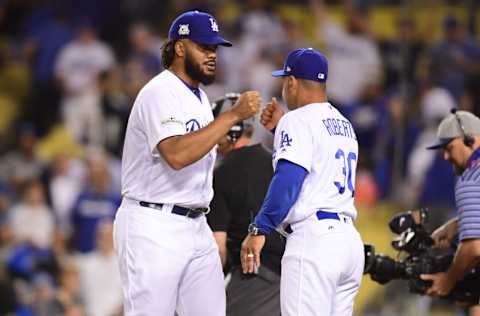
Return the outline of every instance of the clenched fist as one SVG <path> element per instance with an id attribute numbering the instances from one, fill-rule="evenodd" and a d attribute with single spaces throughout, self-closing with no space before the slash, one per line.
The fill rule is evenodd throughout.
<path id="1" fill-rule="evenodd" d="M 247 119 L 255 115 L 259 111 L 260 107 L 260 93 L 257 91 L 248 91 L 241 94 L 239 99 L 231 110 L 234 114 L 238 117 L 239 121 Z"/>
<path id="2" fill-rule="evenodd" d="M 264 125 L 266 129 L 270 130 L 270 131 L 274 129 L 278 123 L 280 119 L 284 114 L 284 112 L 278 103 L 275 97 L 273 97 L 271 102 L 267 103 L 265 107 L 262 112 L 260 122 Z"/>

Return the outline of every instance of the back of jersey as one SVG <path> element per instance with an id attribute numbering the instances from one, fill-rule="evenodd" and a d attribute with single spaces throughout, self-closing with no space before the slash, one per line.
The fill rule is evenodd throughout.
<path id="1" fill-rule="evenodd" d="M 309 172 L 304 182 L 299 197 L 287 216 L 285 222 L 292 223 L 303 220 L 319 210 L 344 214 L 356 219 L 356 210 L 354 206 L 355 179 L 358 156 L 358 145 L 355 133 L 351 124 L 337 109 L 328 103 L 314 103 L 299 108 L 284 115 L 278 124 L 274 144 L 275 148 L 274 159 L 274 167 L 280 159 L 286 159 L 303 167 Z"/>

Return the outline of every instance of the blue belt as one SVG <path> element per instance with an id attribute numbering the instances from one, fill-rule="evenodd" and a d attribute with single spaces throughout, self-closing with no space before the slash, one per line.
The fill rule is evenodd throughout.
<path id="1" fill-rule="evenodd" d="M 193 209 L 180 206 L 174 205 L 171 211 L 171 213 L 178 215 L 185 216 L 191 218 L 196 218 L 202 215 L 207 214 L 208 214 L 209 210 L 208 208 L 197 208 Z M 163 204 L 157 203 L 152 203 L 143 201 L 139 201 L 140 206 L 145 207 L 161 210 L 163 209 Z"/>
<path id="2" fill-rule="evenodd" d="M 338 213 L 329 212 L 325 212 L 325 211 L 320 210 L 316 212 L 316 216 L 318 220 L 319 220 L 329 219 L 340 220 Z M 293 231 L 290 224 L 289 224 L 283 229 L 289 234 L 291 234 Z"/>
<path id="3" fill-rule="evenodd" d="M 317 211 L 316 215 L 319 221 L 320 220 L 327 219 L 331 219 L 340 220 L 338 213 L 327 212 L 319 210 L 320 211 Z"/>

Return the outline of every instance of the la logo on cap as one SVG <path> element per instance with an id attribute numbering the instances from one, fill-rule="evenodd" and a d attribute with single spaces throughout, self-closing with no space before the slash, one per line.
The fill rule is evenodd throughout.
<path id="1" fill-rule="evenodd" d="M 291 69 L 288 65 L 286 68 L 286 72 L 290 72 L 291 70 Z"/>
<path id="2" fill-rule="evenodd" d="M 179 27 L 178 34 L 181 35 L 188 35 L 190 34 L 189 25 L 190 24 L 180 24 Z"/>
<path id="3" fill-rule="evenodd" d="M 319 73 L 317 77 L 318 77 L 318 79 L 322 80 L 326 77 L 325 76 L 323 73 Z"/>
<path id="4" fill-rule="evenodd" d="M 213 18 L 209 18 L 211 25 L 212 31 L 217 32 L 219 32 L 218 24 L 216 22 Z"/>

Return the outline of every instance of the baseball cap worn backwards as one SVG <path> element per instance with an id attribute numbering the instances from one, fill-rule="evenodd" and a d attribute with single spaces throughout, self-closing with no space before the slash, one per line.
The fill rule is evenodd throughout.
<path id="1" fill-rule="evenodd" d="M 472 136 L 476 135 L 480 135 L 480 118 L 469 112 L 465 111 L 457 111 L 455 116 L 455 114 L 450 114 L 443 119 L 440 124 L 437 131 L 437 141 L 426 149 L 437 149 L 445 147 L 446 145 L 454 139 L 460 137 L 464 137 L 464 135 L 468 135 Z M 463 126 L 463 132 L 461 126 Z M 458 118 L 457 120 L 456 114 Z"/>
<path id="2" fill-rule="evenodd" d="M 178 16 L 174 21 L 173 21 L 169 31 L 169 40 L 188 39 L 200 44 L 211 45 L 232 46 L 231 43 L 220 36 L 218 24 L 213 16 L 207 13 L 199 11 L 188 11 Z"/>
<path id="3" fill-rule="evenodd" d="M 326 82 L 328 75 L 328 62 L 326 58 L 323 54 L 312 48 L 300 48 L 289 53 L 286 59 L 283 69 L 272 72 L 272 76 L 276 77 L 287 76 L 293 76 L 297 78 L 315 81 L 318 82 Z"/>

